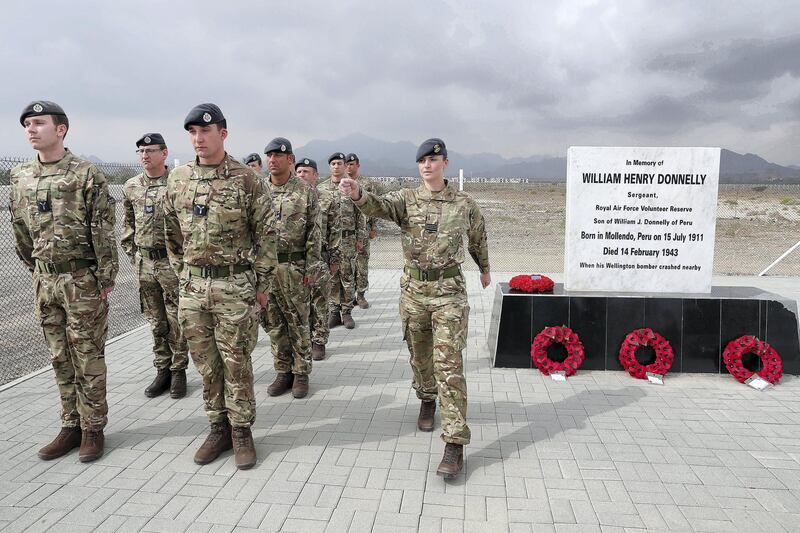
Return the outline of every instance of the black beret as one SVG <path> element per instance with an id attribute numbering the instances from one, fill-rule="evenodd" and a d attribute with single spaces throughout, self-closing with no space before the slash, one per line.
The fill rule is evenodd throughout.
<path id="1" fill-rule="evenodd" d="M 281 137 L 276 137 L 268 143 L 264 150 L 264 153 L 267 154 L 274 152 L 279 152 L 288 154 L 292 154 L 292 147 L 291 143 L 288 139 Z"/>
<path id="2" fill-rule="evenodd" d="M 205 126 L 222 122 L 226 120 L 222 112 L 218 106 L 212 103 L 204 103 L 196 106 L 189 112 L 184 121 L 184 129 L 188 130 L 190 125 L 198 125 Z"/>
<path id="3" fill-rule="evenodd" d="M 25 107 L 20 117 L 20 124 L 24 126 L 25 119 L 32 116 L 51 115 L 61 115 L 66 116 L 65 111 L 56 103 L 49 101 L 40 100 L 32 102 Z"/>
<path id="4" fill-rule="evenodd" d="M 318 170 L 317 164 L 315 160 L 309 158 L 305 158 L 300 160 L 296 163 L 295 168 L 296 169 L 300 167 L 310 167 L 314 169 L 314 170 Z"/>
<path id="5" fill-rule="evenodd" d="M 419 162 L 424 157 L 430 155 L 441 155 L 447 158 L 447 151 L 445 143 L 440 138 L 432 138 L 423 142 L 419 147 L 416 154 L 416 161 Z"/>
<path id="6" fill-rule="evenodd" d="M 252 162 L 257 161 L 260 165 L 262 162 L 262 160 L 259 154 L 255 153 L 250 154 L 244 158 L 244 164 L 248 164 Z"/>
<path id="7" fill-rule="evenodd" d="M 136 141 L 137 148 L 141 146 L 160 145 L 166 145 L 162 135 L 159 133 L 147 133 L 140 138 L 140 139 Z"/>
<path id="8" fill-rule="evenodd" d="M 360 163 L 360 161 L 358 155 L 354 153 L 349 153 L 348 155 L 347 153 L 346 162 L 347 162 L 356 161 L 354 162 Z"/>
<path id="9" fill-rule="evenodd" d="M 345 161 L 345 157 L 344 153 L 338 152 L 335 153 L 329 156 L 328 161 L 329 165 L 332 161 L 336 160 L 340 160 Z"/>

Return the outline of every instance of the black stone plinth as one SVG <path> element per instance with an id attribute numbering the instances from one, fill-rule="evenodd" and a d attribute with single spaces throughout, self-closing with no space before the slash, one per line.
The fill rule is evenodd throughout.
<path id="1" fill-rule="evenodd" d="M 599 292 L 595 293 L 564 291 L 563 284 L 557 283 L 552 294 L 529 294 L 509 289 L 507 282 L 497 284 L 488 338 L 489 348 L 495 367 L 532 368 L 530 349 L 534 337 L 547 326 L 567 326 L 577 333 L 584 345 L 586 359 L 580 369 L 597 370 L 622 370 L 617 354 L 626 334 L 635 329 L 647 327 L 659 333 L 671 343 L 675 356 L 671 372 L 727 373 L 721 357 L 727 343 L 742 335 L 752 335 L 770 344 L 782 358 L 784 374 L 800 374 L 800 338 L 797 301 L 751 287 L 714 287 L 709 295 L 692 295 L 649 293 L 640 294 Z"/>

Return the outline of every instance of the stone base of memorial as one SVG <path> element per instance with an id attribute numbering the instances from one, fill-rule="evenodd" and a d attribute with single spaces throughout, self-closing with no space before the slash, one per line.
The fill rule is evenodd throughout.
<path id="1" fill-rule="evenodd" d="M 728 342 L 743 335 L 753 335 L 770 344 L 782 358 L 784 374 L 800 374 L 800 339 L 797 304 L 795 300 L 750 287 L 713 287 L 710 294 L 694 295 L 659 293 L 610 293 L 565 291 L 561 283 L 556 284 L 553 292 L 546 294 L 526 294 L 509 289 L 508 283 L 499 283 L 496 290 L 488 338 L 489 350 L 495 367 L 516 368 L 532 368 L 531 345 L 535 336 L 547 326 L 567 326 L 578 334 L 585 349 L 585 359 L 580 370 L 624 370 L 618 359 L 619 349 L 627 334 L 638 328 L 651 328 L 669 341 L 674 351 L 674 362 L 669 372 L 719 373 L 728 374 L 721 355 Z M 754 356 L 748 363 L 757 371 L 759 360 Z"/>

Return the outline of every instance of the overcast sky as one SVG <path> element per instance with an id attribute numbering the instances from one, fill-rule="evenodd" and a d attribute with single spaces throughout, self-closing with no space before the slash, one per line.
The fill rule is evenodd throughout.
<path id="1" fill-rule="evenodd" d="M 21 109 L 33 99 L 53 99 L 66 109 L 72 124 L 66 144 L 76 152 L 108 160 L 135 161 L 134 142 L 143 132 L 162 131 L 174 155 L 192 154 L 181 121 L 197 102 L 217 102 L 229 120 L 229 151 L 238 156 L 261 150 L 274 135 L 288 136 L 297 147 L 313 139 L 334 139 L 357 132 L 389 141 L 419 141 L 432 136 L 443 137 L 450 149 L 465 153 L 492 152 L 507 156 L 564 156 L 569 145 L 639 145 L 720 146 L 740 152 L 753 152 L 780 164 L 799 164 L 800 112 L 800 3 L 784 1 L 510 1 L 282 1 L 70 1 L 24 1 L 4 2 L 0 54 L 4 82 L 0 86 L 0 154 L 31 155 L 18 120 Z"/>

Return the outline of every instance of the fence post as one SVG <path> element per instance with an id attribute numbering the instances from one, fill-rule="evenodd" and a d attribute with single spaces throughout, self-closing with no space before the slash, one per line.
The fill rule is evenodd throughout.
<path id="1" fill-rule="evenodd" d="M 760 276 L 765 276 L 768 271 L 770 270 L 784 259 L 800 246 L 800 240 L 795 245 L 790 248 L 766 268 L 757 275 Z"/>
<path id="2" fill-rule="evenodd" d="M 463 169 L 459 169 L 459 191 L 463 191 L 464 178 Z"/>

